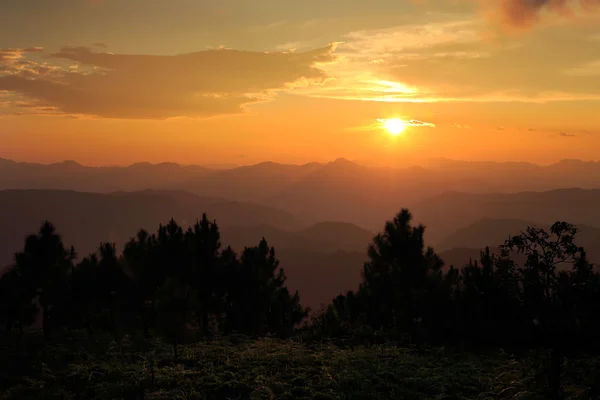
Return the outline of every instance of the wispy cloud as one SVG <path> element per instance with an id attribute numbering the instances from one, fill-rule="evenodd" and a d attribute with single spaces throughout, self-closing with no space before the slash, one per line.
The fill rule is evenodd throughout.
<path id="1" fill-rule="evenodd" d="M 579 66 L 568 69 L 564 72 L 568 75 L 577 76 L 600 76 L 600 60 L 594 60 L 596 61 L 591 61 L 583 64 Z"/>
<path id="2" fill-rule="evenodd" d="M 348 129 L 354 131 L 372 131 L 383 130 L 385 122 L 389 119 L 386 118 L 379 118 L 371 123 Z M 403 122 L 405 126 L 409 127 L 422 128 L 435 128 L 436 126 L 434 123 L 413 119 L 412 119 L 405 116 L 401 117 L 397 117 Z"/>
<path id="3" fill-rule="evenodd" d="M 161 119 L 173 117 L 205 117 L 242 112 L 244 105 L 269 100 L 277 91 L 323 83 L 328 79 L 328 74 L 316 66 L 336 60 L 333 54 L 334 45 L 303 53 L 269 53 L 228 50 L 211 50 L 173 56 L 161 56 L 114 54 L 93 51 L 86 48 L 68 47 L 46 57 L 54 62 L 50 67 L 25 58 L 27 54 L 42 51 L 38 49 L 8 49 L 0 52 L 0 89 L 29 99 L 31 106 L 52 107 L 63 113 L 119 118 L 144 118 Z M 15 104 L 24 112 L 29 111 L 26 106 Z M 83 67 L 68 69 L 74 64 Z"/>
<path id="4" fill-rule="evenodd" d="M 307 88 L 299 93 L 310 96 L 352 100 L 400 102 L 415 102 L 434 101 L 436 93 L 428 88 L 414 85 L 391 78 L 393 69 L 400 69 L 412 62 L 432 60 L 443 60 L 474 59 L 488 57 L 488 52 L 465 50 L 460 47 L 483 41 L 480 31 L 482 20 L 464 19 L 422 24 L 412 24 L 380 29 L 354 31 L 346 34 L 336 50 L 337 61 L 321 67 L 330 76 L 334 78 L 323 85 Z"/>
<path id="5" fill-rule="evenodd" d="M 454 123 L 453 126 L 460 129 L 471 129 L 471 126 L 470 125 Z"/>
<path id="6" fill-rule="evenodd" d="M 404 118 L 400 118 L 405 126 L 420 127 L 436 127 L 435 123 L 420 121 L 421 120 L 410 119 L 406 119 L 406 117 L 402 117 Z M 381 123 L 385 123 L 388 119 L 386 118 L 384 119 L 377 119 L 377 122 Z"/>
<path id="7" fill-rule="evenodd" d="M 400 54 L 412 50 L 424 49 L 447 44 L 461 44 L 472 43 L 482 40 L 478 28 L 482 22 L 476 20 L 468 19 L 464 20 L 408 25 L 376 30 L 365 30 L 352 32 L 346 35 L 343 50 L 347 53 L 354 53 L 356 57 L 368 58 L 372 55 L 383 57 Z"/>
<path id="8" fill-rule="evenodd" d="M 559 132 L 558 135 L 562 137 L 575 137 L 576 135 L 571 133 L 563 132 Z"/>
<path id="9" fill-rule="evenodd" d="M 409 126 L 418 127 L 435 127 L 435 124 L 431 123 L 432 122 L 427 122 L 416 120 L 408 120 L 410 121 L 405 121 L 405 125 Z"/>
<path id="10" fill-rule="evenodd" d="M 578 82 L 576 87 L 562 79 L 549 79 L 554 75 L 559 78 L 568 62 L 562 62 L 537 72 L 532 64 L 540 61 L 530 59 L 528 52 L 521 41 L 487 36 L 485 19 L 472 18 L 417 24 L 402 25 L 390 28 L 357 31 L 346 34 L 336 50 L 337 61 L 321 67 L 332 79 L 323 84 L 304 88 L 296 93 L 322 98 L 382 102 L 487 102 L 494 103 L 511 102 L 544 103 L 558 101 L 577 101 L 600 100 L 600 94 L 594 87 Z M 510 65 L 509 59 L 526 61 L 524 70 L 501 73 L 502 69 Z"/>

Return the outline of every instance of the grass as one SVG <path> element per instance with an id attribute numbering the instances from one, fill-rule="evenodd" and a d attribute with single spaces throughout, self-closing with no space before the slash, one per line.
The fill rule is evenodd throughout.
<path id="1" fill-rule="evenodd" d="M 414 351 L 389 345 L 343 348 L 328 343 L 302 343 L 272 339 L 251 340 L 238 336 L 179 347 L 179 362 L 173 363 L 172 347 L 157 340 L 148 341 L 126 337 L 119 345 L 105 336 L 91 338 L 78 334 L 51 344 L 38 335 L 28 335 L 21 341 L 9 336 L 2 339 L 0 399 L 279 399 L 437 399 L 543 399 L 536 392 L 535 372 L 529 359 L 519 360 L 501 352 L 479 356 L 433 349 L 418 353 Z M 596 358 L 568 362 L 566 376 L 567 399 L 590 399 L 585 396 L 586 382 L 592 381 L 594 366 L 600 364 Z"/>

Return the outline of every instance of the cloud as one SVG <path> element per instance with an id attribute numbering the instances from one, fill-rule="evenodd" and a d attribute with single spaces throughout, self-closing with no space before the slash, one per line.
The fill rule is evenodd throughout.
<path id="1" fill-rule="evenodd" d="M 44 50 L 40 47 L 33 47 L 29 48 L 16 48 L 0 49 L 0 77 L 10 75 L 19 76 L 25 78 L 30 78 L 49 75 L 55 71 L 56 67 L 46 62 L 35 59 L 30 59 L 34 56 L 40 57 Z M 0 90 L 3 90 L 1 86 Z"/>
<path id="2" fill-rule="evenodd" d="M 410 121 L 405 121 L 405 125 L 409 126 L 418 127 L 435 127 L 435 124 L 428 122 L 421 121 L 417 120 L 408 120 Z"/>
<path id="3" fill-rule="evenodd" d="M 564 132 L 560 132 L 558 135 L 562 137 L 574 137 L 577 135 L 570 133 Z"/>
<path id="4" fill-rule="evenodd" d="M 468 47 L 483 43 L 484 38 L 480 32 L 484 21 L 472 18 L 455 20 L 431 22 L 420 24 L 413 23 L 381 29 L 360 30 L 346 33 L 336 51 L 337 62 L 322 67 L 327 74 L 335 78 L 324 85 L 308 87 L 298 92 L 310 96 L 326 98 L 371 101 L 402 102 L 414 102 L 435 101 L 439 94 L 423 85 L 412 85 L 394 77 L 401 76 L 405 67 L 413 67 L 416 63 L 443 62 L 457 64 L 458 60 L 477 60 L 489 57 L 491 53 Z"/>
<path id="5" fill-rule="evenodd" d="M 384 124 L 389 118 L 378 118 L 377 120 L 371 123 L 365 125 L 354 127 L 347 129 L 350 131 L 374 131 L 381 130 Z M 415 127 L 425 127 L 434 128 L 437 126 L 433 123 L 414 119 L 408 119 L 405 117 L 400 117 L 406 126 Z"/>
<path id="6" fill-rule="evenodd" d="M 14 48 L 0 49 L 0 64 L 11 64 L 15 62 L 24 58 L 26 54 L 31 53 L 39 53 L 43 52 L 43 48 L 39 47 L 33 47 L 31 48 Z"/>
<path id="7" fill-rule="evenodd" d="M 107 49 L 109 46 L 106 44 L 102 42 L 96 42 L 92 44 L 94 46 L 100 48 Z"/>
<path id="8" fill-rule="evenodd" d="M 522 29 L 531 27 L 540 21 L 545 14 L 555 14 L 564 17 L 573 16 L 575 11 L 586 13 L 594 11 L 600 6 L 600 0 L 491 0 L 484 2 L 492 16 L 511 27 Z M 479 0 L 480 4 L 483 1 Z"/>
<path id="9" fill-rule="evenodd" d="M 22 74 L 13 61 L 1 64 L 7 67 L 0 70 L 0 89 L 28 98 L 36 106 L 54 107 L 61 113 L 116 118 L 142 118 L 161 119 L 175 117 L 205 117 L 242 112 L 244 105 L 268 100 L 276 91 L 324 83 L 329 77 L 318 65 L 335 61 L 334 45 L 301 53 L 235 51 L 227 49 L 211 50 L 171 56 L 134 55 L 97 52 L 81 47 L 66 47 L 46 58 L 53 61 L 52 69 L 45 76 L 38 73 Z M 21 61 L 27 50 L 15 51 L 3 51 L 0 60 L 8 59 Z M 68 69 L 74 64 L 80 67 Z"/>
<path id="10" fill-rule="evenodd" d="M 365 57 L 372 55 L 379 57 L 404 53 L 408 50 L 420 50 L 448 44 L 464 44 L 478 42 L 481 38 L 478 28 L 482 22 L 475 20 L 469 19 L 452 21 L 436 22 L 424 24 L 414 24 L 383 29 L 354 31 L 347 34 L 343 48 L 344 52 L 359 54 Z"/>
<path id="11" fill-rule="evenodd" d="M 411 103 L 437 102 L 502 103 L 508 102 L 541 103 L 564 101 L 600 101 L 599 83 L 581 79 L 573 80 L 564 75 L 565 70 L 588 56 L 583 49 L 570 49 L 570 57 L 556 58 L 556 53 L 527 47 L 519 41 L 500 36 L 487 36 L 485 19 L 474 18 L 401 25 L 389 28 L 354 31 L 343 36 L 344 42 L 339 45 L 335 53 L 339 57 L 337 62 L 325 65 L 321 68 L 333 78 L 324 84 L 302 88 L 294 93 L 320 98 L 360 101 Z"/>
<path id="12" fill-rule="evenodd" d="M 600 60 L 595 60 L 583 64 L 579 66 L 568 69 L 564 72 L 568 75 L 575 76 L 596 76 L 600 75 Z"/>

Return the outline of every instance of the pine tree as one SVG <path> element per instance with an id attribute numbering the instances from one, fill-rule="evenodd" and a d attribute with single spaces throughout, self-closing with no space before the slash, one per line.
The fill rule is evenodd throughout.
<path id="1" fill-rule="evenodd" d="M 403 209 L 393 220 L 387 222 L 383 232 L 376 235 L 368 251 L 370 261 L 364 264 L 363 281 L 358 292 L 366 303 L 366 315 L 368 324 L 375 329 L 383 328 L 388 329 L 394 328 L 406 333 L 414 333 L 415 324 L 423 322 L 426 324 L 430 323 L 431 308 L 436 306 L 431 301 L 430 294 L 432 279 L 440 279 L 443 263 L 431 248 L 425 248 L 423 235 L 426 227 L 420 225 L 414 228 L 411 224 L 412 216 L 407 209 Z"/>
<path id="2" fill-rule="evenodd" d="M 48 333 L 53 322 L 55 326 L 59 324 L 62 312 L 61 306 L 66 304 L 67 279 L 72 269 L 72 263 L 76 256 L 73 248 L 67 250 L 64 246 L 62 240 L 51 223 L 47 221 L 41 226 L 38 235 L 31 235 L 26 239 L 24 250 L 16 255 L 16 267 L 19 271 L 20 275 L 28 289 L 34 292 L 42 308 L 42 317 L 44 334 Z"/>

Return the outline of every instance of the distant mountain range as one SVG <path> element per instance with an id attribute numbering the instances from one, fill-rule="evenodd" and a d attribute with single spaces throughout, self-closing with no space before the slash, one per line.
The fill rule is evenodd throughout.
<path id="1" fill-rule="evenodd" d="M 189 193 L 178 192 L 142 191 L 141 192 L 106 194 L 51 190 L 9 190 L 0 192 L 0 265 L 5 264 L 15 250 L 21 248 L 25 235 L 36 231 L 44 220 L 52 221 L 63 236 L 66 243 L 74 245 L 76 249 L 84 255 L 95 250 L 101 241 L 112 241 L 121 246 L 141 228 L 154 232 L 160 223 L 166 223 L 173 217 L 178 223 L 187 227 L 192 224 L 206 212 L 209 218 L 217 220 L 220 227 L 235 226 L 245 227 L 266 224 L 284 229 L 295 230 L 305 227 L 291 214 L 267 206 L 201 197 Z"/>
<path id="2" fill-rule="evenodd" d="M 203 197 L 223 198 L 232 201 L 253 202 L 287 211 L 293 214 L 307 225 L 327 220 L 351 222 L 372 230 L 379 229 L 382 222 L 403 207 L 413 208 L 425 199 L 450 192 L 483 193 L 513 193 L 527 191 L 547 191 L 552 189 L 577 187 L 585 189 L 600 188 L 600 162 L 588 162 L 577 160 L 566 160 L 547 166 L 524 163 L 467 162 L 447 160 L 434 160 L 421 167 L 393 168 L 366 167 L 344 159 L 339 159 L 329 163 L 312 163 L 301 165 L 288 165 L 269 162 L 232 168 L 209 168 L 202 166 L 184 166 L 173 163 L 150 164 L 140 163 L 125 167 L 89 167 L 70 161 L 48 165 L 16 162 L 0 159 L 0 189 L 55 189 L 105 193 L 154 189 L 192 192 Z"/>
<path id="3" fill-rule="evenodd" d="M 418 174 L 407 176 L 407 187 L 396 183 L 400 177 L 338 159 L 335 163 L 298 166 L 283 166 L 268 163 L 221 171 L 222 181 L 213 170 L 193 167 L 187 171 L 203 182 L 196 190 L 204 195 L 172 188 L 165 190 L 114 191 L 104 193 L 49 189 L 0 190 L 0 266 L 11 264 L 15 252 L 22 248 L 25 236 L 36 231 L 45 219 L 54 222 L 66 245 L 73 245 L 82 257 L 94 251 L 102 241 L 113 241 L 120 247 L 141 228 L 154 233 L 160 223 L 166 223 L 172 217 L 186 228 L 205 212 L 220 225 L 223 244 L 238 250 L 255 245 L 264 237 L 273 246 L 288 276 L 290 288 L 300 290 L 304 303 L 314 308 L 341 292 L 357 288 L 363 264 L 367 259 L 367 247 L 376 232 L 403 207 L 409 207 L 417 222 L 426 224 L 425 243 L 434 247 L 447 265 L 463 266 L 471 259 L 478 259 L 480 250 L 488 245 L 495 249 L 510 235 L 517 234 L 531 224 L 546 228 L 560 219 L 576 224 L 581 230 L 577 242 L 586 248 L 592 262 L 600 262 L 600 221 L 600 189 L 560 189 L 541 192 L 529 191 L 517 193 L 469 193 L 456 191 L 423 195 L 440 190 L 427 189 L 408 195 L 414 202 L 397 201 L 400 194 L 418 183 Z M 188 167 L 139 165 L 130 167 L 148 174 L 119 175 L 124 170 L 116 168 L 112 179 L 103 178 L 106 184 L 113 181 L 142 183 L 173 182 L 177 179 L 165 172 L 152 179 L 152 170 L 166 168 L 175 171 Z M 71 181 L 68 173 L 63 177 L 57 174 L 39 184 L 50 186 L 78 182 L 93 186 L 80 175 Z M 79 171 L 81 166 L 68 164 L 41 167 L 43 171 L 54 168 Z M 423 169 L 425 176 L 420 185 L 425 187 L 434 180 L 425 178 L 438 173 Z M 0 165 L 0 182 L 9 182 L 4 169 Z M 245 192 L 255 193 L 244 201 L 239 200 Z M 194 188 L 188 181 L 184 186 Z M 226 187 L 235 182 L 238 186 Z"/>
<path id="4" fill-rule="evenodd" d="M 437 245 L 436 249 L 448 266 L 452 265 L 459 266 L 465 265 L 470 260 L 479 260 L 481 250 L 489 246 L 492 253 L 499 254 L 499 246 L 511 236 L 517 235 L 529 226 L 533 226 L 550 231 L 550 224 L 540 223 L 515 219 L 492 219 L 486 218 L 457 230 Z M 575 224 L 579 231 L 575 238 L 575 243 L 585 249 L 589 260 L 594 263 L 600 264 L 600 228 L 582 224 Z M 513 254 L 515 261 L 524 262 L 523 258 Z"/>
<path id="5" fill-rule="evenodd" d="M 95 251 L 104 240 L 116 243 L 119 249 L 142 228 L 152 232 L 156 231 L 160 223 L 167 223 L 172 216 L 183 227 L 193 224 L 205 211 L 209 218 L 217 221 L 222 233 L 222 244 L 240 251 L 246 246 L 256 246 L 264 236 L 275 249 L 277 255 L 290 278 L 289 284 L 291 288 L 301 290 L 305 303 L 314 307 L 327 301 L 340 291 L 355 287 L 360 277 L 360 270 L 366 258 L 366 249 L 374 234 L 353 224 L 336 222 L 324 222 L 310 226 L 304 225 L 289 213 L 261 205 L 198 196 L 190 193 L 173 191 L 162 191 L 118 192 L 107 194 L 52 190 L 0 190 L 0 267 L 12 264 L 14 253 L 23 248 L 24 239 L 28 234 L 36 232 L 43 221 L 48 220 L 54 224 L 67 246 L 74 246 L 80 258 Z"/>
<path id="6" fill-rule="evenodd" d="M 593 189 L 587 190 L 576 188 L 570 189 L 560 189 L 543 192 L 501 193 L 492 193 L 480 194 L 452 192 L 433 197 L 423 201 L 411 208 L 416 220 L 427 226 L 427 238 L 434 244 L 440 244 L 451 234 L 459 229 L 464 228 L 482 219 L 505 220 L 500 226 L 515 224 L 506 220 L 521 220 L 526 224 L 530 221 L 549 226 L 558 220 L 566 221 L 576 225 L 600 226 L 600 189 Z"/>

